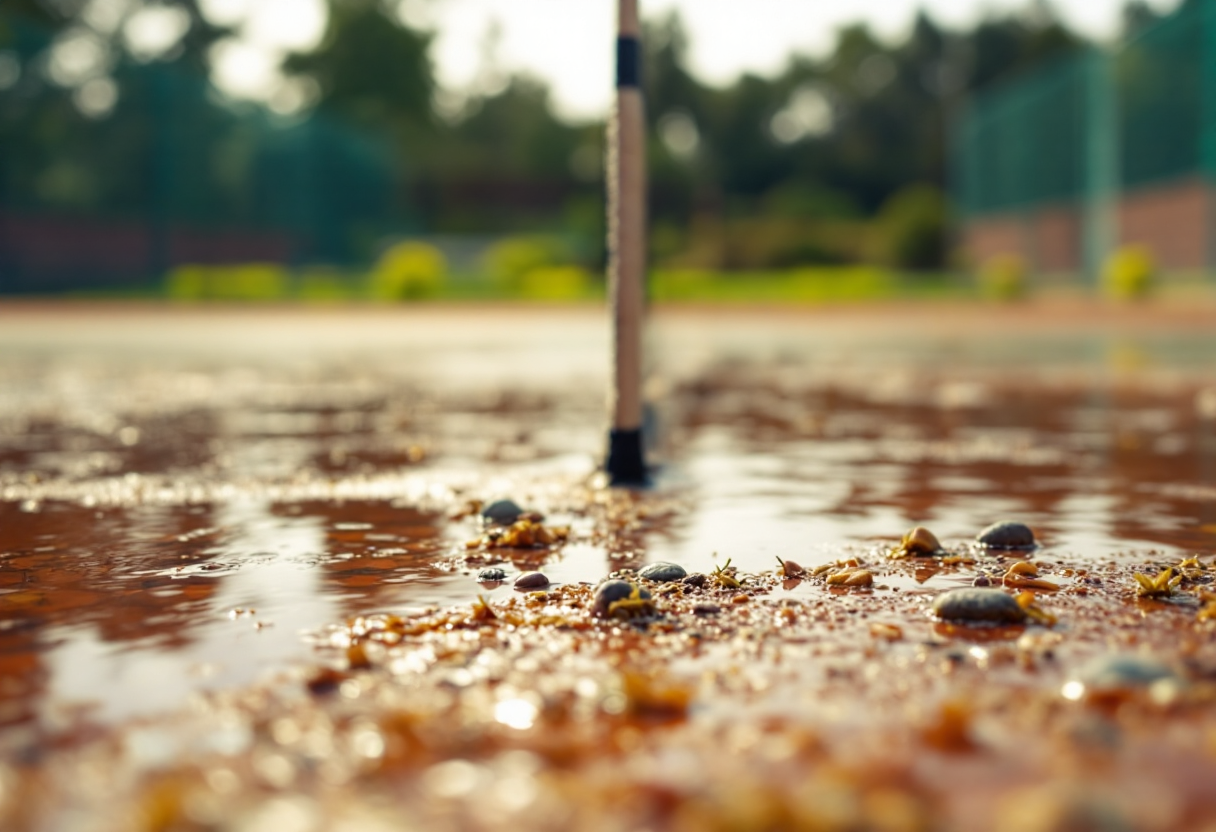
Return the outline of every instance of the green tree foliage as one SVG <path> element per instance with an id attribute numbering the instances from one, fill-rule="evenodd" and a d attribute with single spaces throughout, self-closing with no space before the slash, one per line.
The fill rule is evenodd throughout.
<path id="1" fill-rule="evenodd" d="M 107 47 L 121 56 L 119 62 L 128 58 L 124 41 L 119 35 L 125 22 L 146 6 L 178 10 L 186 19 L 186 27 L 178 42 L 160 58 L 198 72 L 206 72 L 209 68 L 208 51 L 215 42 L 230 32 L 225 28 L 212 24 L 203 13 L 198 0 L 160 0 L 117 5 L 112 25 L 102 31 L 97 31 L 88 21 L 88 8 L 90 4 L 84 0 L 5 0 L 0 5 L 0 12 L 28 24 L 37 26 L 51 34 L 71 30 L 85 31 L 107 40 Z"/>
<path id="2" fill-rule="evenodd" d="M 722 250 L 716 258 L 693 258 L 701 265 L 729 265 L 740 257 L 723 225 L 760 216 L 805 219 L 800 231 L 781 233 L 769 224 L 772 264 L 786 260 L 790 250 L 831 260 L 844 253 L 831 254 L 817 241 L 826 222 L 874 215 L 910 182 L 929 183 L 940 193 L 946 186 L 946 128 L 952 111 L 967 93 L 1080 44 L 1052 14 L 1042 4 L 1021 15 L 988 18 L 968 34 L 944 31 L 922 13 L 906 41 L 892 45 L 879 40 L 862 24 L 840 30 L 834 50 L 823 59 L 798 58 L 775 78 L 744 76 L 732 85 L 721 89 L 702 84 L 686 67 L 687 40 L 678 17 L 666 17 L 647 28 L 648 52 L 645 78 L 652 129 L 651 154 L 652 213 L 663 250 L 678 248 L 677 229 L 708 228 Z M 676 118 L 695 131 L 695 151 L 679 153 L 668 131 Z M 943 222 L 943 205 L 924 199 L 904 202 L 903 215 L 918 203 L 932 214 L 923 220 L 926 227 Z M 940 266 L 945 248 L 938 242 L 910 258 L 925 267 Z M 686 247 L 707 250 L 712 247 L 690 239 Z M 708 215 L 717 219 L 691 223 L 692 217 Z M 791 232 L 803 242 L 791 242 Z"/>
<path id="3" fill-rule="evenodd" d="M 405 27 L 382 0 L 331 0 L 328 27 L 320 44 L 312 51 L 288 56 L 283 67 L 288 74 L 311 77 L 320 88 L 320 107 L 368 129 L 389 130 L 402 137 L 417 137 L 432 127 L 431 103 L 434 92 L 434 81 L 429 55 L 430 35 Z"/>
<path id="4" fill-rule="evenodd" d="M 20 88 L 0 92 L 0 182 L 4 199 L 137 216 L 215 212 L 201 195 L 230 188 L 234 217 L 266 218 L 272 204 L 297 213 L 313 228 L 318 252 L 376 251 L 376 235 L 393 232 L 373 220 L 391 202 L 398 218 L 409 205 L 422 230 L 437 232 L 540 232 L 585 238 L 573 261 L 597 271 L 602 262 L 602 124 L 570 124 L 556 117 L 544 84 L 521 76 L 471 98 L 459 112 L 436 112 L 431 33 L 410 28 L 389 0 L 330 0 L 328 28 L 317 47 L 285 58 L 284 73 L 315 82 L 320 98 L 301 122 L 318 127 L 312 138 L 283 136 L 284 148 L 257 150 L 239 134 L 252 120 L 233 106 L 208 98 L 170 131 L 163 116 L 186 99 L 154 78 L 149 65 L 125 54 L 118 34 L 107 35 L 117 56 L 108 71 L 117 83 L 117 103 L 108 118 L 82 115 L 76 89 L 55 87 L 38 70 L 57 36 L 89 25 L 77 0 L 4 0 L 0 20 L 17 17 L 46 34 L 43 43 L 24 42 Z M 688 67 L 688 35 L 674 14 L 647 25 L 644 75 L 650 135 L 651 216 L 657 256 L 697 267 L 764 267 L 802 262 L 842 262 L 877 253 L 886 261 L 925 269 L 942 265 L 941 228 L 946 211 L 946 126 L 966 95 L 1077 46 L 1079 41 L 1041 1 L 1022 12 L 989 17 L 968 31 L 946 30 L 922 14 L 904 40 L 891 44 L 860 25 L 841 29 L 829 55 L 797 58 L 772 78 L 747 75 L 724 87 L 705 84 Z M 387 174 L 372 150 L 355 152 L 367 181 L 379 177 L 392 198 L 372 194 L 357 211 L 345 203 L 350 166 L 289 165 L 291 142 L 313 145 L 318 158 L 332 158 L 327 131 L 360 133 L 396 161 Z M 184 10 L 190 22 L 181 43 L 154 63 L 201 80 L 212 44 L 226 33 L 205 21 L 198 0 L 155 0 Z M 242 189 L 250 166 L 282 166 L 285 179 L 324 188 L 308 200 L 281 189 Z M 179 206 L 157 188 L 166 147 L 188 150 L 197 163 L 177 166 Z M 361 247 L 323 243 L 332 226 L 353 213 L 368 217 Z M 1152 9 L 1134 0 L 1126 15 L 1128 31 L 1148 23 Z M 197 137 L 225 136 L 207 146 Z"/>
<path id="5" fill-rule="evenodd" d="M 892 267 L 914 270 L 925 270 L 941 266 L 944 260 L 947 219 L 945 199 L 937 187 L 926 184 L 913 184 L 893 194 L 883 205 L 874 224 L 876 260 Z"/>
<path id="6" fill-rule="evenodd" d="M 510 79 L 500 92 L 468 102 L 465 113 L 455 124 L 448 127 L 451 142 L 444 168 L 453 175 L 474 175 L 484 180 L 502 178 L 523 179 L 535 182 L 547 180 L 570 181 L 573 177 L 569 161 L 583 139 L 581 131 L 554 118 L 547 88 L 543 83 L 528 77 L 517 76 Z"/>

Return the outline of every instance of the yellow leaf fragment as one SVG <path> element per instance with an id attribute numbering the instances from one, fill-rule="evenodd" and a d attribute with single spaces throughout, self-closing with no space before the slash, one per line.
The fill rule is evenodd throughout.
<path id="1" fill-rule="evenodd" d="M 710 577 L 721 587 L 724 588 L 733 589 L 740 588 L 742 585 L 734 576 L 729 570 L 731 561 L 729 557 L 725 564 L 721 566 L 716 566 Z"/>
<path id="2" fill-rule="evenodd" d="M 689 685 L 677 680 L 639 672 L 627 671 L 621 675 L 621 687 L 626 703 L 626 712 L 636 717 L 642 717 L 664 719 L 679 719 L 685 716 L 693 696 L 693 689 Z"/>
<path id="3" fill-rule="evenodd" d="M 371 663 L 364 646 L 360 643 L 355 642 L 348 647 L 346 651 L 346 655 L 348 666 L 351 670 L 365 669 L 370 667 Z"/>
<path id="4" fill-rule="evenodd" d="M 1183 582 L 1195 581 L 1206 577 L 1209 572 L 1209 567 L 1201 562 L 1197 555 L 1184 559 L 1177 565 L 1173 567 L 1174 572 L 1183 578 Z"/>
<path id="5" fill-rule="evenodd" d="M 870 634 L 874 637 L 893 641 L 902 639 L 903 635 L 902 629 L 898 626 L 894 624 L 882 622 L 875 622 L 870 625 Z"/>
<path id="6" fill-rule="evenodd" d="M 1137 595 L 1141 597 L 1169 597 L 1182 581 L 1182 575 L 1175 575 L 1173 567 L 1168 567 L 1152 577 L 1139 573 L 1134 573 L 1133 577 L 1138 584 Z"/>
<path id="7" fill-rule="evenodd" d="M 976 745 L 972 735 L 972 724 L 974 713 L 972 705 L 964 700 L 953 700 L 942 703 L 938 712 L 932 721 L 920 729 L 925 742 L 939 750 L 951 753 L 964 753 L 975 750 Z"/>
<path id="8" fill-rule="evenodd" d="M 634 585 L 633 590 L 629 597 L 617 600 L 608 605 L 607 617 L 627 620 L 651 617 L 657 613 L 657 608 L 651 598 L 642 596 L 640 586 Z"/>
<path id="9" fill-rule="evenodd" d="M 470 619 L 474 621 L 484 621 L 493 620 L 497 618 L 491 607 L 483 596 L 479 595 L 473 603 Z"/>
<path id="10" fill-rule="evenodd" d="M 1029 591 L 1024 591 L 1015 596 L 1015 600 L 1032 621 L 1049 627 L 1055 625 L 1058 621 L 1057 617 L 1041 608 L 1036 602 L 1036 597 L 1034 593 Z"/>
<path id="11" fill-rule="evenodd" d="M 828 576 L 826 580 L 827 585 L 834 586 L 859 587 L 868 587 L 873 585 L 873 575 L 867 570 L 857 567 L 850 567 Z"/>
<path id="12" fill-rule="evenodd" d="M 568 539 L 570 531 L 568 527 L 547 527 L 540 522 L 525 518 L 518 521 L 505 529 L 494 529 L 465 545 L 470 549 L 485 547 L 518 548 L 539 548 L 564 542 Z"/>
<path id="13" fill-rule="evenodd" d="M 1204 605 L 1197 613 L 1197 620 L 1203 622 L 1216 621 L 1216 593 L 1205 591 L 1200 591 L 1199 596 Z"/>
<path id="14" fill-rule="evenodd" d="M 1061 586 L 1052 582 L 1036 578 L 1026 578 L 1014 575 L 1006 575 L 1003 578 L 1002 582 L 1004 586 L 1012 588 L 1028 590 L 1057 591 L 1061 589 Z"/>

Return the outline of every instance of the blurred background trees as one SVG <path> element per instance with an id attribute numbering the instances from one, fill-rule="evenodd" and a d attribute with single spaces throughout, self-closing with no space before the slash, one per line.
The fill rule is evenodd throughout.
<path id="1" fill-rule="evenodd" d="M 602 123 L 568 123 L 555 115 L 545 85 L 533 77 L 511 77 L 454 107 L 434 79 L 430 33 L 413 28 L 382 0 L 331 0 L 326 34 L 313 49 L 286 54 L 278 68 L 289 82 L 275 112 L 225 101 L 204 83 L 225 29 L 206 20 L 196 0 L 6 0 L 0 21 L 0 209 L 11 215 L 96 212 L 203 224 L 221 216 L 256 227 L 286 229 L 308 243 L 283 244 L 288 263 L 369 264 L 402 236 L 491 238 L 526 233 L 558 240 L 569 261 L 598 273 L 602 259 Z M 933 271 L 948 267 L 947 124 L 968 94 L 1077 46 L 1080 41 L 1040 2 L 1019 13 L 989 17 L 968 31 L 945 30 L 924 14 L 898 43 L 883 41 L 862 25 L 842 29 L 828 55 L 796 58 L 772 78 L 744 75 L 728 86 L 707 85 L 688 69 L 686 34 L 677 16 L 654 21 L 647 28 L 645 78 L 650 126 L 653 256 L 658 265 L 684 269 L 755 270 L 814 264 L 878 263 L 901 269 Z M 130 37 L 131 20 L 157 14 L 163 42 L 151 48 Z M 1124 15 L 1129 30 L 1154 20 L 1152 8 L 1135 0 Z M 174 147 L 200 154 L 168 163 Z M 171 191 L 158 181 L 170 167 L 177 184 Z M 179 228 L 159 244 L 181 247 Z M 176 258 L 164 254 L 155 266 L 163 274 Z M 460 271 L 458 255 L 444 268 Z M 181 119 L 163 120 L 176 107 Z"/>

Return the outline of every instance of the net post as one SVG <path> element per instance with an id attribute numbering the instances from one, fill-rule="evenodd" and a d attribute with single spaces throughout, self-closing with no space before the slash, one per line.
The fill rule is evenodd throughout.
<path id="1" fill-rule="evenodd" d="M 1090 286 L 1098 286 L 1106 259 L 1118 242 L 1118 203 L 1120 185 L 1119 162 L 1120 144 L 1117 93 L 1115 86 L 1115 53 L 1101 47 L 1092 47 L 1086 61 L 1084 202 L 1083 209 L 1083 249 L 1085 277 Z"/>
<path id="2" fill-rule="evenodd" d="M 1205 187 L 1206 205 L 1205 230 L 1206 236 L 1204 256 L 1206 277 L 1209 282 L 1216 278 L 1216 4 L 1207 2 L 1200 5 L 1202 35 L 1199 60 L 1201 68 L 1200 89 L 1201 93 L 1200 114 L 1201 121 L 1200 130 L 1201 151 L 1200 155 L 1201 179 Z"/>
<path id="3" fill-rule="evenodd" d="M 608 131 L 607 161 L 608 231 L 608 276 L 612 326 L 612 383 L 610 391 L 611 424 L 605 468 L 612 485 L 642 485 L 647 481 L 642 432 L 643 415 L 642 392 L 642 327 L 646 262 L 646 222 L 645 207 L 646 173 L 644 109 L 641 86 L 641 31 L 637 0 L 618 0 L 618 26 L 616 46 L 616 99 Z"/>

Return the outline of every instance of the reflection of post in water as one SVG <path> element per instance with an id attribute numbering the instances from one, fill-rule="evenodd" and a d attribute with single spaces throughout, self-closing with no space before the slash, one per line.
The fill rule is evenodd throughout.
<path id="1" fill-rule="evenodd" d="M 1104 49 L 1091 49 L 1086 69 L 1085 156 L 1083 175 L 1085 190 L 1083 209 L 1083 256 L 1085 277 L 1093 286 L 1098 284 L 1103 266 L 1118 237 L 1117 203 L 1119 183 L 1119 125 L 1113 59 Z"/>
<path id="2" fill-rule="evenodd" d="M 1196 395 L 1195 406 L 1197 412 L 1195 445 L 1198 458 L 1200 482 L 1208 486 L 1216 486 L 1216 386 L 1200 390 Z M 1209 526 L 1216 523 L 1216 500 L 1206 499 L 1202 501 L 1200 525 Z"/>

